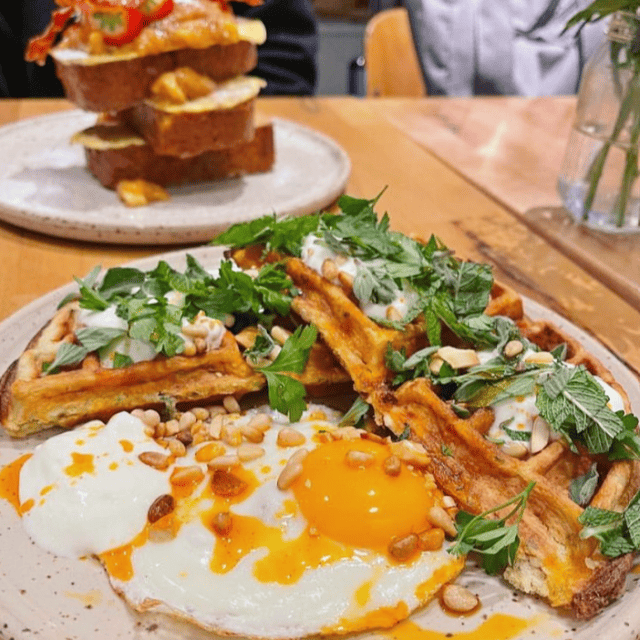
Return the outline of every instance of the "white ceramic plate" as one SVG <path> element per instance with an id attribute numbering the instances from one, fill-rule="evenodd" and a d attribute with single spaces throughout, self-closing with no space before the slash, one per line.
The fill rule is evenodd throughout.
<path id="1" fill-rule="evenodd" d="M 169 189 L 171 200 L 142 207 L 129 208 L 123 205 L 114 191 L 103 188 L 86 168 L 83 147 L 68 143 L 72 134 L 94 123 L 96 115 L 74 110 L 25 120 L 0 128 L 0 147 L 3 159 L 0 169 L 0 219 L 21 227 L 50 235 L 88 241 L 128 244 L 185 244 L 205 242 L 231 224 L 245 221 L 265 214 L 298 215 L 310 213 L 329 205 L 343 192 L 352 167 L 347 154 L 335 141 L 313 130 L 286 120 L 274 119 L 276 161 L 271 171 L 222 181 L 196 184 Z"/>
<path id="2" fill-rule="evenodd" d="M 93 560 L 70 560 L 56 557 L 38 548 L 30 542 L 13 507 L 6 501 L 0 499 L 0 637 L 18 640 L 166 640 L 223 640 L 216 636 L 158 614 L 138 614 L 132 611 L 112 592 L 102 568 Z M 421 637 L 439 640 L 461 632 L 469 640 L 529 640 L 533 639 L 600 640 L 604 638 L 634 640 L 640 627 L 640 608 L 637 604 L 640 597 L 639 574 L 630 573 L 625 595 L 590 622 L 579 622 L 559 614 L 533 598 L 517 594 L 499 579 L 489 577 L 480 570 L 468 568 L 458 580 L 480 595 L 483 607 L 473 616 L 457 618 L 444 614 L 436 601 L 390 631 L 364 635 L 365 640 L 417 640 Z M 33 334 L 50 318 L 59 300 L 76 286 L 67 285 L 35 301 L 0 324 L 0 373 L 17 357 Z M 629 394 L 635 412 L 640 413 L 640 383 L 608 350 L 586 333 L 553 312 L 530 300 L 525 300 L 526 313 L 531 317 L 550 320 L 574 336 L 609 368 Z M 5 465 L 35 446 L 44 436 L 33 436 L 24 440 L 12 440 L 3 434 L 0 438 L 0 465 Z M 222 250 L 218 247 L 202 247 L 189 251 L 206 266 L 214 266 L 220 259 Z M 179 251 L 161 256 L 178 268 L 184 268 L 186 251 Z M 152 268 L 157 262 L 158 256 L 133 263 L 143 269 Z M 432 633 L 416 632 L 412 624 Z"/>

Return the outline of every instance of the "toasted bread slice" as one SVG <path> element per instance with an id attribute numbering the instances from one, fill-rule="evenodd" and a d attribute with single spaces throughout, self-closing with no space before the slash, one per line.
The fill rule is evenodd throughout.
<path id="1" fill-rule="evenodd" d="M 252 141 L 186 158 L 156 154 L 135 132 L 119 121 L 96 125 L 75 135 L 73 141 L 83 145 L 89 171 L 107 188 L 115 189 L 120 181 L 141 179 L 163 186 L 172 186 L 189 183 L 219 180 L 268 171 L 272 168 L 275 158 L 273 124 L 257 125 Z"/>
<path id="2" fill-rule="evenodd" d="M 210 94 L 179 104 L 154 97 L 121 112 L 118 117 L 141 136 L 156 154 L 175 156 L 182 158 L 196 156 L 208 151 L 223 149 L 252 141 L 254 134 L 254 101 L 265 82 L 261 79 L 250 77 L 239 77 L 217 85 Z"/>

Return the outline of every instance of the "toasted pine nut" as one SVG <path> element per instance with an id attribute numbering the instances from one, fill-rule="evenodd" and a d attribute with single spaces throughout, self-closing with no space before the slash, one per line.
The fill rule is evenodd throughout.
<path id="1" fill-rule="evenodd" d="M 390 444 L 390 449 L 401 461 L 418 468 L 423 468 L 428 466 L 430 462 L 430 459 L 422 445 L 406 440 L 402 440 Z"/>
<path id="2" fill-rule="evenodd" d="M 168 446 L 169 450 L 173 456 L 177 457 L 181 457 L 186 455 L 186 448 L 184 444 L 180 440 L 176 439 L 170 439 L 168 442 Z"/>
<path id="3" fill-rule="evenodd" d="M 445 495 L 442 500 L 442 506 L 446 509 L 452 508 L 457 506 L 455 499 L 451 496 Z"/>
<path id="4" fill-rule="evenodd" d="M 140 461 L 147 465 L 159 470 L 165 470 L 169 465 L 169 456 L 159 452 L 148 451 L 140 453 L 138 457 Z"/>
<path id="5" fill-rule="evenodd" d="M 241 462 L 237 454 L 225 454 L 217 457 L 211 460 L 208 464 L 208 468 L 211 470 L 227 468 L 239 466 Z"/>
<path id="6" fill-rule="evenodd" d="M 442 589 L 442 600 L 445 606 L 452 611 L 458 613 L 467 613 L 475 609 L 479 604 L 479 598 L 466 588 L 459 585 L 449 584 Z"/>
<path id="7" fill-rule="evenodd" d="M 182 354 L 189 357 L 196 355 L 196 347 L 194 343 L 191 339 L 185 338 L 184 343 L 184 348 Z"/>
<path id="8" fill-rule="evenodd" d="M 142 419 L 145 424 L 149 426 L 154 427 L 160 423 L 160 416 L 158 412 L 152 409 L 149 409 L 144 411 Z"/>
<path id="9" fill-rule="evenodd" d="M 338 274 L 338 280 L 341 286 L 346 292 L 350 292 L 353 288 L 353 284 L 354 280 L 353 276 L 349 273 L 345 271 L 340 271 Z"/>
<path id="10" fill-rule="evenodd" d="M 196 465 L 192 465 L 187 467 L 176 467 L 171 474 L 170 481 L 172 485 L 179 486 L 185 486 L 191 484 L 197 484 L 204 479 L 204 473 L 200 466 Z"/>
<path id="11" fill-rule="evenodd" d="M 514 357 L 518 355 L 523 351 L 524 347 L 523 343 L 519 340 L 510 340 L 505 346 L 503 351 L 504 355 L 508 358 Z"/>
<path id="12" fill-rule="evenodd" d="M 181 415 L 178 422 L 180 430 L 191 427 L 197 420 L 196 416 L 192 411 L 187 411 Z"/>
<path id="13" fill-rule="evenodd" d="M 528 448 L 521 442 L 512 441 L 508 441 L 500 446 L 501 451 L 510 456 L 519 459 L 524 458 L 528 452 Z"/>
<path id="14" fill-rule="evenodd" d="M 540 416 L 537 416 L 534 421 L 532 427 L 530 441 L 531 453 L 534 454 L 539 452 L 547 446 L 550 436 L 550 429 L 546 420 Z"/>
<path id="15" fill-rule="evenodd" d="M 444 363 L 442 359 L 436 356 L 432 358 L 429 364 L 429 369 L 435 376 L 439 373 Z"/>
<path id="16" fill-rule="evenodd" d="M 339 271 L 335 263 L 332 259 L 328 258 L 323 261 L 321 269 L 322 276 L 328 280 L 333 281 L 338 277 Z"/>
<path id="17" fill-rule="evenodd" d="M 415 533 L 411 533 L 403 537 L 392 540 L 388 547 L 389 554 L 396 560 L 403 562 L 409 560 L 415 553 L 418 549 L 418 537 Z"/>
<path id="18" fill-rule="evenodd" d="M 306 437 L 300 432 L 290 427 L 284 427 L 278 432 L 277 441 L 278 446 L 283 447 L 293 447 L 303 445 L 306 441 Z"/>
<path id="19" fill-rule="evenodd" d="M 249 425 L 244 425 L 240 427 L 241 433 L 246 440 L 252 443 L 261 443 L 264 439 L 264 432 L 260 430 Z"/>
<path id="20" fill-rule="evenodd" d="M 274 325 L 271 330 L 271 335 L 273 339 L 281 345 L 289 338 L 291 334 L 289 331 L 278 325 Z"/>
<path id="21" fill-rule="evenodd" d="M 206 408 L 202 407 L 195 407 L 191 409 L 191 413 L 195 416 L 196 420 L 204 421 L 209 418 L 209 412 Z"/>
<path id="22" fill-rule="evenodd" d="M 247 483 L 243 480 L 227 470 L 219 468 L 214 470 L 214 471 L 211 481 L 211 486 L 215 495 L 225 497 L 234 497 L 239 495 L 245 491 L 247 487 Z"/>
<path id="23" fill-rule="evenodd" d="M 267 414 L 263 413 L 258 413 L 250 418 L 247 426 L 257 429 L 265 433 L 271 427 L 272 421 L 271 417 Z"/>
<path id="24" fill-rule="evenodd" d="M 164 422 L 160 422 L 157 426 L 156 424 L 154 437 L 157 438 L 161 438 L 165 436 L 166 434 L 166 425 Z"/>
<path id="25" fill-rule="evenodd" d="M 450 515 L 441 507 L 436 505 L 436 506 L 431 507 L 427 514 L 427 519 L 434 527 L 438 527 L 444 530 L 444 532 L 453 537 L 457 536 L 457 530 L 454 522 Z"/>
<path id="26" fill-rule="evenodd" d="M 224 454 L 226 450 L 222 444 L 218 442 L 210 442 L 198 449 L 195 453 L 195 460 L 198 462 L 208 463 L 215 458 Z"/>
<path id="27" fill-rule="evenodd" d="M 397 322 L 402 321 L 403 317 L 399 311 L 393 306 L 388 306 L 385 314 L 387 320 Z"/>
<path id="28" fill-rule="evenodd" d="M 303 462 L 308 453 L 307 449 L 298 449 L 289 459 L 280 474 L 277 481 L 277 485 L 280 490 L 285 490 L 290 487 L 293 482 L 300 476 L 303 470 Z"/>
<path id="29" fill-rule="evenodd" d="M 257 459 L 265 454 L 264 448 L 256 444 L 252 443 L 244 443 L 239 446 L 237 450 L 237 454 L 239 458 L 242 462 L 246 462 Z"/>
<path id="30" fill-rule="evenodd" d="M 436 351 L 436 356 L 442 359 L 455 369 L 464 368 L 468 368 L 480 364 L 479 358 L 475 350 L 471 349 L 465 349 L 449 346 L 443 346 Z"/>
<path id="31" fill-rule="evenodd" d="M 208 329 L 204 324 L 199 324 L 187 323 L 182 328 L 182 333 L 186 336 L 192 338 L 205 338 L 208 333 Z"/>
<path id="32" fill-rule="evenodd" d="M 180 429 L 178 420 L 173 419 L 165 422 L 165 427 L 164 436 L 172 436 L 178 433 Z"/>
<path id="33" fill-rule="evenodd" d="M 223 424 L 221 429 L 220 436 L 221 440 L 230 446 L 235 447 L 239 446 L 242 442 L 243 436 L 239 426 L 236 424 Z"/>
<path id="34" fill-rule="evenodd" d="M 130 413 L 132 416 L 137 418 L 144 422 L 144 410 L 140 408 L 135 408 L 137 409 L 133 409 Z"/>
<path id="35" fill-rule="evenodd" d="M 147 516 L 148 522 L 152 524 L 156 522 L 166 515 L 173 512 L 175 505 L 174 498 L 169 494 L 163 494 L 156 499 L 149 508 Z"/>
<path id="36" fill-rule="evenodd" d="M 543 351 L 539 352 L 534 352 L 527 355 L 523 360 L 528 363 L 541 364 L 552 364 L 554 359 L 553 356 L 550 352 Z"/>
<path id="37" fill-rule="evenodd" d="M 424 551 L 435 551 L 440 549 L 444 543 L 445 535 L 444 530 L 438 527 L 435 527 L 422 532 L 418 535 L 419 541 L 419 548 Z"/>
<path id="38" fill-rule="evenodd" d="M 223 405 L 228 413 L 239 413 L 241 410 L 238 402 L 234 396 L 229 395 L 223 398 Z"/>
<path id="39" fill-rule="evenodd" d="M 188 429 L 183 429 L 176 434 L 176 439 L 183 443 L 187 447 L 191 445 L 193 441 L 194 434 Z"/>
<path id="40" fill-rule="evenodd" d="M 399 458 L 395 455 L 391 455 L 383 461 L 383 470 L 387 475 L 395 477 L 399 475 L 401 471 L 401 462 Z"/>
<path id="41" fill-rule="evenodd" d="M 222 536 L 226 536 L 230 533 L 232 526 L 232 515 L 228 512 L 219 512 L 213 517 L 212 522 L 212 527 L 217 534 Z"/>
<path id="42" fill-rule="evenodd" d="M 371 466 L 375 460 L 374 454 L 355 450 L 349 450 L 345 455 L 345 461 L 347 465 L 352 468 L 365 468 Z"/>

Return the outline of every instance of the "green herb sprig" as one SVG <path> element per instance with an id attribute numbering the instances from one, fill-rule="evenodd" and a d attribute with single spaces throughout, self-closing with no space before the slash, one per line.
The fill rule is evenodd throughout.
<path id="1" fill-rule="evenodd" d="M 534 481 L 530 482 L 523 491 L 504 503 L 475 516 L 463 510 L 459 511 L 456 518 L 457 535 L 455 544 L 449 549 L 449 553 L 456 556 L 468 554 L 474 552 L 480 555 L 483 569 L 490 575 L 495 575 L 513 564 L 520 542 L 518 531 L 518 526 L 523 516 L 529 496 L 535 485 Z M 505 516 L 493 519 L 486 517 L 510 507 L 512 507 Z M 507 526 L 507 520 L 512 522 Z"/>

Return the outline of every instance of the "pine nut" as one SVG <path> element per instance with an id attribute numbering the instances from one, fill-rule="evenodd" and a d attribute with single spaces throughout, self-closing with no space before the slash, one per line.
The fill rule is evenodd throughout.
<path id="1" fill-rule="evenodd" d="M 205 338 L 208 334 L 208 328 L 201 324 L 197 324 L 187 323 L 182 328 L 182 333 L 190 338 Z"/>
<path id="2" fill-rule="evenodd" d="M 352 468 L 360 468 L 360 469 L 368 467 L 372 465 L 375 459 L 374 455 L 370 453 L 354 450 L 349 450 L 345 455 L 345 461 L 347 465 Z"/>
<path id="3" fill-rule="evenodd" d="M 250 443 L 243 443 L 238 447 L 237 452 L 238 457 L 241 462 L 246 462 L 254 460 L 259 458 L 263 456 L 265 452 L 264 448 L 256 444 Z"/>
<path id="4" fill-rule="evenodd" d="M 303 462 L 308 453 L 307 449 L 298 449 L 289 459 L 280 474 L 277 481 L 277 485 L 280 490 L 287 490 L 291 485 L 301 474 L 303 470 Z"/>
<path id="5" fill-rule="evenodd" d="M 212 489 L 215 495 L 223 497 L 236 497 L 245 491 L 248 485 L 245 481 L 224 469 L 218 468 L 214 470 L 211 482 Z"/>
<path id="6" fill-rule="evenodd" d="M 183 443 L 187 447 L 191 445 L 193 441 L 194 436 L 192 432 L 188 429 L 183 429 L 176 434 L 176 439 Z"/>
<path id="7" fill-rule="evenodd" d="M 155 432 L 154 437 L 157 438 L 161 438 L 165 436 L 166 434 L 166 425 L 164 422 L 160 422 L 155 428 Z"/>
<path id="8" fill-rule="evenodd" d="M 196 416 L 192 411 L 187 411 L 181 415 L 178 422 L 179 426 L 179 430 L 191 427 L 197 420 Z"/>
<path id="9" fill-rule="evenodd" d="M 398 322 L 402 321 L 403 317 L 401 313 L 393 306 L 389 306 L 386 310 L 386 319 L 393 322 Z"/>
<path id="10" fill-rule="evenodd" d="M 202 407 L 196 407 L 191 409 L 191 413 L 195 416 L 196 420 L 203 421 L 207 420 L 209 417 L 209 412 L 206 408 Z"/>
<path id="11" fill-rule="evenodd" d="M 215 458 L 224 454 L 226 450 L 222 444 L 218 442 L 210 442 L 197 450 L 194 457 L 197 462 L 207 463 Z"/>
<path id="12" fill-rule="evenodd" d="M 450 515 L 441 507 L 436 505 L 430 508 L 427 514 L 427 519 L 434 527 L 438 527 L 444 530 L 445 533 L 453 537 L 457 536 L 457 530 L 454 522 Z"/>
<path id="13" fill-rule="evenodd" d="M 264 432 L 256 428 L 252 427 L 248 425 L 244 425 L 240 427 L 241 433 L 246 440 L 252 443 L 261 443 L 264 439 Z"/>
<path id="14" fill-rule="evenodd" d="M 185 486 L 191 484 L 199 484 L 204 478 L 204 473 L 200 466 L 196 465 L 192 465 L 187 467 L 176 467 L 171 474 L 170 481 L 172 485 L 179 486 Z"/>
<path id="15" fill-rule="evenodd" d="M 247 426 L 257 429 L 263 432 L 265 432 L 271 428 L 272 423 L 272 419 L 268 414 L 262 413 L 258 413 L 250 418 Z"/>
<path id="16" fill-rule="evenodd" d="M 431 461 L 422 445 L 406 440 L 402 440 L 390 444 L 391 451 L 403 462 L 418 468 L 424 468 L 428 466 Z"/>
<path id="17" fill-rule="evenodd" d="M 458 613 L 467 613 L 475 609 L 479 604 L 479 598 L 466 588 L 459 585 L 449 584 L 442 589 L 442 600 L 445 606 L 452 611 Z"/>
<path id="18" fill-rule="evenodd" d="M 534 454 L 539 452 L 547 446 L 550 438 L 550 429 L 548 424 L 545 419 L 540 416 L 537 416 L 534 421 L 532 427 L 530 441 L 531 453 Z"/>
<path id="19" fill-rule="evenodd" d="M 196 347 L 193 341 L 188 338 L 184 338 L 184 347 L 182 355 L 186 356 L 191 357 L 196 355 Z"/>
<path id="20" fill-rule="evenodd" d="M 139 408 L 135 408 L 137 409 L 133 409 L 130 413 L 133 417 L 135 417 L 144 422 L 144 410 Z"/>
<path id="21" fill-rule="evenodd" d="M 500 446 L 501 451 L 506 454 L 512 457 L 519 459 L 523 458 L 528 454 L 528 449 L 523 443 L 514 441 L 508 441 Z"/>
<path id="22" fill-rule="evenodd" d="M 240 413 L 241 409 L 239 404 L 235 397 L 230 395 L 223 398 L 223 405 L 225 409 L 228 413 Z"/>
<path id="23" fill-rule="evenodd" d="M 186 455 L 186 448 L 184 444 L 180 441 L 176 439 L 170 439 L 168 442 L 168 446 L 169 450 L 173 456 L 177 457 L 181 457 Z"/>
<path id="24" fill-rule="evenodd" d="M 165 423 L 164 437 L 169 437 L 177 434 L 180 429 L 178 420 L 173 419 L 166 422 Z"/>
<path id="25" fill-rule="evenodd" d="M 347 292 L 352 291 L 353 287 L 354 277 L 349 273 L 341 270 L 338 274 L 338 280 L 342 288 Z"/>
<path id="26" fill-rule="evenodd" d="M 388 475 L 394 477 L 399 475 L 401 471 L 401 462 L 399 458 L 395 455 L 391 455 L 383 461 L 383 471 Z"/>
<path id="27" fill-rule="evenodd" d="M 442 500 L 442 506 L 446 509 L 452 508 L 457 506 L 455 499 L 451 496 L 445 495 Z"/>
<path id="28" fill-rule="evenodd" d="M 433 357 L 429 364 L 429 369 L 432 374 L 438 375 L 444 363 L 442 359 L 438 357 Z"/>
<path id="29" fill-rule="evenodd" d="M 335 263 L 332 259 L 328 258 L 323 261 L 321 269 L 322 276 L 328 280 L 333 281 L 338 277 L 339 271 Z"/>
<path id="30" fill-rule="evenodd" d="M 281 345 L 289 338 L 291 334 L 289 331 L 278 325 L 274 325 L 271 330 L 271 335 L 273 339 Z"/>
<path id="31" fill-rule="evenodd" d="M 419 548 L 424 551 L 436 551 L 442 548 L 444 542 L 445 536 L 444 530 L 438 527 L 435 527 L 422 532 L 418 535 L 419 541 Z"/>
<path id="32" fill-rule="evenodd" d="M 148 522 L 152 524 L 156 522 L 173 511 L 175 507 L 175 502 L 173 497 L 169 494 L 163 494 L 156 499 L 149 508 L 147 515 Z"/>
<path id="33" fill-rule="evenodd" d="M 293 447 L 300 446 L 306 442 L 306 437 L 300 432 L 290 427 L 284 427 L 278 432 L 277 441 L 278 446 L 283 447 Z"/>
<path id="34" fill-rule="evenodd" d="M 415 554 L 418 549 L 418 537 L 415 533 L 411 533 L 401 538 L 392 540 L 388 547 L 389 555 L 396 560 L 403 562 L 407 561 Z"/>
<path id="35" fill-rule="evenodd" d="M 468 368 L 480 364 L 480 360 L 475 350 L 469 349 L 462 349 L 450 346 L 443 346 L 436 351 L 436 356 L 442 359 L 455 369 Z"/>
<path id="36" fill-rule="evenodd" d="M 232 528 L 232 515 L 228 512 L 218 512 L 213 518 L 211 523 L 213 529 L 216 534 L 223 536 L 227 536 L 230 532 Z"/>
<path id="37" fill-rule="evenodd" d="M 535 352 L 528 355 L 523 360 L 527 363 L 540 364 L 552 364 L 554 359 L 553 356 L 550 352 L 540 351 L 542 352 Z"/>
<path id="38" fill-rule="evenodd" d="M 231 468 L 240 465 L 240 460 L 237 454 L 225 454 L 217 457 L 213 459 L 208 463 L 208 467 L 210 470 Z"/>
<path id="39" fill-rule="evenodd" d="M 159 452 L 148 451 L 140 453 L 138 457 L 140 461 L 149 466 L 158 470 L 162 470 L 166 469 L 169 465 L 169 456 L 166 455 Z"/>
<path id="40" fill-rule="evenodd" d="M 221 429 L 220 436 L 221 440 L 230 446 L 235 447 L 239 446 L 242 442 L 243 435 L 241 431 L 239 426 L 235 424 L 230 425 L 224 423 Z"/>
<path id="41" fill-rule="evenodd" d="M 224 422 L 224 414 L 216 414 L 207 428 L 208 432 L 213 439 L 220 439 Z"/>
<path id="42" fill-rule="evenodd" d="M 514 357 L 518 355 L 523 351 L 524 347 L 523 343 L 519 340 L 510 340 L 505 346 L 503 351 L 504 355 L 508 358 Z"/>

